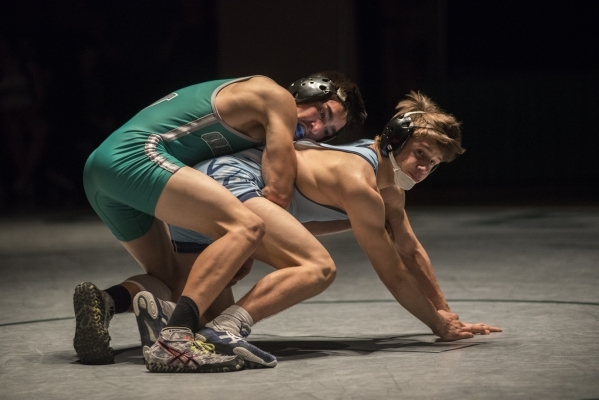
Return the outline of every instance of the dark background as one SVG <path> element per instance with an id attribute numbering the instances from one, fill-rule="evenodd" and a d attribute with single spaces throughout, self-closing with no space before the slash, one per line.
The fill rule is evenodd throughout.
<path id="1" fill-rule="evenodd" d="M 45 125 L 46 140 L 32 179 L 24 188 L 15 189 L 17 166 L 6 139 L 4 126 L 0 126 L 4 146 L 0 146 L 0 205 L 4 214 L 42 210 L 89 209 L 80 183 L 85 158 L 107 135 L 142 108 L 173 90 L 205 80 L 263 73 L 285 86 L 294 80 L 320 70 L 335 69 L 343 71 L 361 87 L 369 115 L 362 136 L 374 137 L 393 114 L 395 105 L 409 90 L 421 90 L 462 121 L 466 153 L 450 164 L 445 165 L 409 193 L 408 204 L 439 205 L 599 205 L 599 128 L 596 122 L 599 106 L 599 16 L 594 1 L 573 1 L 565 4 L 513 1 L 496 2 L 444 0 L 335 0 L 245 1 L 241 0 L 97 1 L 56 0 L 52 1 L 4 1 L 0 15 L 0 40 L 28 71 L 34 70 L 45 95 L 32 114 Z M 34 136 L 23 125 L 22 138 L 32 141 Z"/>

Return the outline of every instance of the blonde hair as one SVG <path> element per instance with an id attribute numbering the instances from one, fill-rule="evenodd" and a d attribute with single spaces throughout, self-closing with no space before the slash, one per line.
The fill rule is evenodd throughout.
<path id="1" fill-rule="evenodd" d="M 428 97 L 420 92 L 411 91 L 404 100 L 400 101 L 396 107 L 397 112 L 393 118 L 410 112 L 417 111 L 425 112 L 409 115 L 415 127 L 412 136 L 415 140 L 434 139 L 443 155 L 443 161 L 448 162 L 452 161 L 456 156 L 465 152 L 461 145 L 461 129 L 460 124 L 453 115 L 447 113 Z"/>

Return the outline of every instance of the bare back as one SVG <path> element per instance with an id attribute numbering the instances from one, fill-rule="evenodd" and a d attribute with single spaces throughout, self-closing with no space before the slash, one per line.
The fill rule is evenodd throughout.
<path id="1" fill-rule="evenodd" d="M 348 195 L 354 190 L 373 190 L 378 192 L 376 181 L 376 176 L 372 167 L 368 162 L 358 155 L 335 150 L 317 149 L 305 149 L 296 151 L 298 167 L 298 176 L 295 184 L 303 194 L 312 200 L 323 205 L 333 206 L 344 210 Z"/>

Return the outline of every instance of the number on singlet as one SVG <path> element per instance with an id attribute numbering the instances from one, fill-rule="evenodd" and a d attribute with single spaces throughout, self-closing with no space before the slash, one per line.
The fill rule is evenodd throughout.
<path id="1" fill-rule="evenodd" d="M 201 137 L 204 141 L 210 148 L 215 156 L 223 155 L 227 154 L 231 154 L 233 151 L 229 143 L 225 137 L 221 133 L 217 132 L 204 133 Z"/>

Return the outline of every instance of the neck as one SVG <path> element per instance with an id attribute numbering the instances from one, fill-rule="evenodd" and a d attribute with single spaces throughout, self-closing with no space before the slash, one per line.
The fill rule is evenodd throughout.
<path id="1" fill-rule="evenodd" d="M 378 166 L 377 181 L 377 185 L 379 189 L 383 189 L 387 187 L 395 185 L 394 178 L 393 167 L 388 157 L 383 157 L 380 152 L 376 143 L 371 146 L 376 153 L 378 160 L 379 165 Z M 393 154 L 389 155 L 393 157 Z"/>

